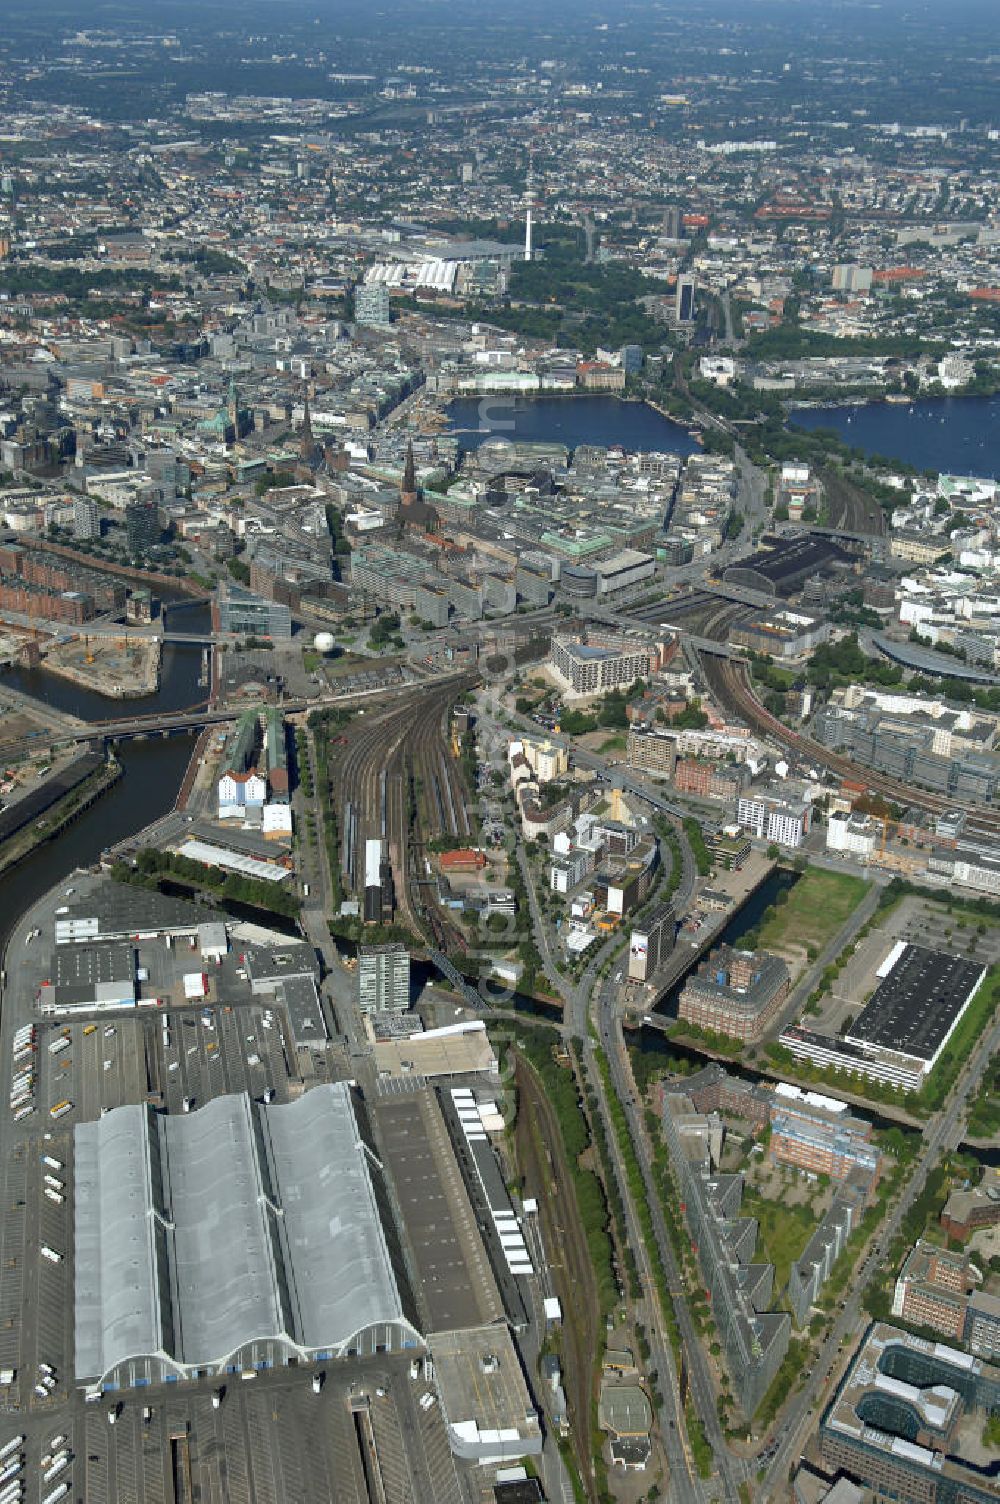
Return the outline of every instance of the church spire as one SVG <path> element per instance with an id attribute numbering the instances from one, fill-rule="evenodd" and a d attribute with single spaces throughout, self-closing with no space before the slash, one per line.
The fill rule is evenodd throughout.
<path id="1" fill-rule="evenodd" d="M 307 461 L 312 459 L 315 445 L 311 422 L 311 417 L 308 392 L 304 399 L 303 421 L 300 436 L 300 453 L 302 458 Z"/>
<path id="2" fill-rule="evenodd" d="M 417 491 L 412 440 L 408 444 L 402 484 L 402 493 L 404 497 L 416 497 Z"/>

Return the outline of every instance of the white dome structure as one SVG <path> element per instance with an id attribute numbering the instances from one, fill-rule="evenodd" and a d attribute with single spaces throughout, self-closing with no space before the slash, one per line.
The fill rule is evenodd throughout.
<path id="1" fill-rule="evenodd" d="M 335 645 L 335 640 L 333 635 L 329 632 L 322 631 L 316 633 L 313 640 L 314 649 L 318 652 L 324 654 L 331 652 Z"/>

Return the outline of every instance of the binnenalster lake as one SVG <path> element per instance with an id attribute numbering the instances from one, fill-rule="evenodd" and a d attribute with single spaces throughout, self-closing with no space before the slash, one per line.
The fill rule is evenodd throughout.
<path id="1" fill-rule="evenodd" d="M 686 456 L 700 448 L 685 426 L 667 418 L 646 403 L 607 396 L 567 396 L 528 398 L 492 394 L 482 397 L 457 399 L 447 406 L 447 416 L 463 447 L 472 450 L 489 439 L 560 443 L 572 450 L 581 445 L 620 446 L 629 452 L 650 451 L 668 452 Z"/>

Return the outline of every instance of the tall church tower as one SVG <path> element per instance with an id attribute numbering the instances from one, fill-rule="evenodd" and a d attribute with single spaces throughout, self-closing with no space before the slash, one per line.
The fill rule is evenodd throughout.
<path id="1" fill-rule="evenodd" d="M 304 401 L 303 421 L 300 436 L 300 455 L 303 461 L 309 462 L 314 458 L 315 442 L 311 422 L 311 417 L 308 394 L 306 394 Z"/>
<path id="2" fill-rule="evenodd" d="M 401 489 L 401 500 L 403 505 L 412 505 L 418 498 L 418 489 L 415 474 L 415 468 L 412 443 L 412 439 L 408 444 Z"/>

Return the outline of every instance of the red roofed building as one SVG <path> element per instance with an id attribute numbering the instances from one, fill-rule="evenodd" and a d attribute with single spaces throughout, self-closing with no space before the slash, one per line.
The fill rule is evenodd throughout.
<path id="1" fill-rule="evenodd" d="M 443 872 L 477 872 L 486 866 L 486 856 L 481 852 L 467 848 L 445 852 L 440 855 L 440 867 Z"/>

